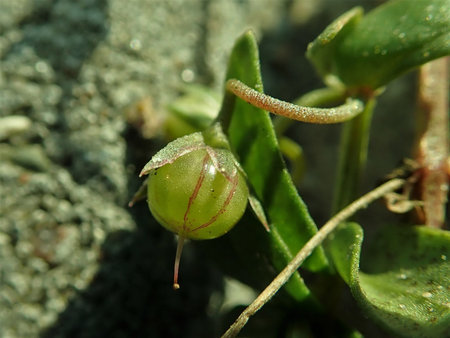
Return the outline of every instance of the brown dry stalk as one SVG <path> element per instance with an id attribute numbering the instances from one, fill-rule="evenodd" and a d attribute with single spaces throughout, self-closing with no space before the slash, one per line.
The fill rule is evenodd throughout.
<path id="1" fill-rule="evenodd" d="M 377 199 L 382 197 L 387 193 L 391 192 L 401 187 L 406 182 L 401 179 L 392 179 L 369 192 L 340 211 L 325 224 L 303 247 L 289 263 L 279 274 L 240 315 L 236 320 L 224 334 L 221 338 L 228 338 L 235 337 L 245 325 L 249 319 L 254 314 L 274 296 L 277 292 L 289 279 L 316 247 L 320 245 L 327 236 L 342 222 L 354 214 L 359 210 L 367 207 L 372 202 Z"/>
<path id="2" fill-rule="evenodd" d="M 419 188 L 420 198 L 423 202 L 423 222 L 430 227 L 443 227 L 445 219 L 445 207 L 447 200 L 449 180 L 448 172 L 449 138 L 448 94 L 449 90 L 449 58 L 445 57 L 426 64 L 420 68 L 419 79 L 419 109 L 418 113 L 419 133 L 416 150 L 416 159 L 419 165 Z"/>

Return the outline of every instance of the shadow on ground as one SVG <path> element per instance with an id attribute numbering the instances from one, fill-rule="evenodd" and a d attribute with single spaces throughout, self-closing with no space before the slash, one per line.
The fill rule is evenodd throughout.
<path id="1" fill-rule="evenodd" d="M 203 260 L 194 254 L 188 254 L 183 257 L 182 276 L 184 284 L 176 293 L 171 287 L 173 256 L 167 252 L 175 253 L 175 247 L 171 233 L 153 230 L 159 225 L 153 223 L 139 226 L 136 231 L 118 231 L 109 235 L 103 245 L 99 270 L 88 287 L 75 296 L 53 326 L 41 335 L 44 338 L 67 337 L 214 337 L 214 324 L 207 312 L 210 294 L 220 285 L 220 280 L 205 272 L 208 268 Z M 139 210 L 146 214 L 150 218 L 148 210 Z M 135 207 L 139 209 L 146 209 L 145 205 Z"/>

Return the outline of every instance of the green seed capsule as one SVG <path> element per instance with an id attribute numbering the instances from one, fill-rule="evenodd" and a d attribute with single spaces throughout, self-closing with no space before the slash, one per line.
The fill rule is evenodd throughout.
<path id="1" fill-rule="evenodd" d="M 210 239 L 222 236 L 230 230 L 242 216 L 246 208 L 248 197 L 248 189 L 244 178 L 239 171 L 235 171 L 234 176 L 227 177 L 218 170 L 205 148 L 195 150 L 178 158 L 174 162 L 150 171 L 148 183 L 148 204 L 151 211 L 160 224 L 184 238 L 197 239 Z"/>
<path id="2" fill-rule="evenodd" d="M 130 206 L 140 199 L 144 198 L 146 192 L 149 207 L 156 220 L 162 225 L 173 232 L 179 237 L 174 269 L 174 289 L 179 289 L 178 272 L 183 243 L 186 238 L 199 240 L 217 238 L 228 232 L 239 220 L 245 211 L 248 201 L 263 225 L 269 232 L 269 227 L 262 208 L 258 200 L 250 195 L 243 172 L 231 151 L 226 137 L 221 128 L 221 124 L 217 123 L 206 130 L 181 137 L 171 142 L 152 157 L 142 170 L 139 176 L 150 175 L 130 202 Z"/>

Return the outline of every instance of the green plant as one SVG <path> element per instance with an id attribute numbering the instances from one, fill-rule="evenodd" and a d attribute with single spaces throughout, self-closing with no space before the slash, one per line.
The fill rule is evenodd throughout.
<path id="1" fill-rule="evenodd" d="M 159 223 L 179 236 L 174 272 L 174 289 L 178 289 L 178 270 L 184 239 L 212 239 L 222 236 L 230 230 L 242 216 L 245 210 L 248 198 L 255 212 L 268 231 L 267 222 L 259 204 L 249 193 L 245 179 L 245 175 L 230 150 L 228 142 L 219 123 L 215 123 L 209 128 L 202 132 L 198 132 L 176 139 L 152 157 L 142 170 L 140 176 L 149 175 L 149 177 L 135 196 L 134 201 L 147 196 L 147 202 L 152 213 Z"/>
<path id="2" fill-rule="evenodd" d="M 299 266 L 322 278 L 337 279 L 337 275 L 350 289 L 356 302 L 366 316 L 393 334 L 408 337 L 418 336 L 434 337 L 450 335 L 449 277 L 450 273 L 450 233 L 444 229 L 446 196 L 448 187 L 448 59 L 433 60 L 450 54 L 450 0 L 417 1 L 399 0 L 386 3 L 364 16 L 361 8 L 356 8 L 339 17 L 308 47 L 307 56 L 315 66 L 328 87 L 308 94 L 296 101 L 304 107 L 280 101 L 264 95 L 256 41 L 251 32 L 245 33 L 236 43 L 231 54 L 226 77 L 226 88 L 220 112 L 212 127 L 184 141 L 182 148 L 196 151 L 198 158 L 189 160 L 202 166 L 207 155 L 206 147 L 217 147 L 216 139 L 204 135 L 218 135 L 222 149 L 234 154 L 229 162 L 244 172 L 256 213 L 265 223 L 263 214 L 267 215 L 271 231 L 265 231 L 254 217 L 246 215 L 238 226 L 207 248 L 221 265 L 223 255 L 238 257 L 240 261 L 233 266 L 224 264 L 226 272 L 258 289 L 262 289 L 280 272 L 278 276 L 242 314 L 224 336 L 235 336 L 250 317 L 257 311 L 284 285 L 284 297 L 317 314 L 327 313 L 327 305 L 321 296 L 328 284 L 309 285 L 300 275 Z M 426 121 L 418 136 L 417 165 L 402 179 L 394 178 L 357 200 L 360 175 L 365 166 L 371 118 L 378 96 L 388 82 L 409 70 L 424 65 L 421 69 L 421 115 Z M 282 158 L 276 134 L 269 116 L 266 110 L 305 122 L 318 123 L 335 123 L 348 120 L 343 127 L 333 212 L 335 216 L 318 231 L 294 185 Z M 358 223 L 342 223 L 361 208 L 381 196 L 386 196 L 392 209 L 399 209 L 399 201 L 409 209 L 419 210 L 416 220 L 405 225 L 395 224 L 382 228 L 366 256 L 364 270 L 360 270 L 360 256 L 363 243 L 363 229 Z M 233 221 L 227 222 L 226 230 L 214 234 L 220 235 L 228 230 L 241 215 L 243 209 L 232 208 Z M 335 108 L 308 108 L 307 105 L 323 105 L 337 100 L 345 103 Z M 175 223 L 162 220 L 162 224 L 183 237 L 188 237 L 185 230 L 174 229 Z M 177 205 L 164 204 L 163 212 L 182 214 Z M 160 161 L 158 167 L 172 162 L 158 154 L 149 163 Z M 160 220 L 159 211 L 150 205 L 155 217 Z M 189 208 L 192 192 L 184 197 Z M 181 141 L 175 140 L 166 149 L 172 149 Z M 151 200 L 153 183 L 148 183 Z M 217 131 L 218 124 L 226 137 Z M 280 138 L 284 126 L 277 131 Z M 200 138 L 201 152 L 196 138 Z M 171 184 L 165 181 L 164 189 Z"/>

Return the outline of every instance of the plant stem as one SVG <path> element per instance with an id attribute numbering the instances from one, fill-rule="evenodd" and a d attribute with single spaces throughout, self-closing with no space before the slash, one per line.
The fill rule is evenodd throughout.
<path id="1" fill-rule="evenodd" d="M 366 163 L 371 121 L 372 115 L 375 105 L 376 100 L 372 96 L 365 105 L 364 111 L 358 116 L 344 125 L 342 131 L 340 145 L 340 156 L 338 166 L 338 170 L 333 203 L 332 214 L 334 214 L 355 199 L 358 195 L 358 189 L 361 175 Z"/>
<path id="2" fill-rule="evenodd" d="M 176 253 L 174 268 L 174 276 L 173 289 L 176 290 L 180 288 L 180 286 L 178 282 L 179 266 L 180 265 L 181 255 L 185 239 L 183 236 L 179 235 L 178 237 L 178 241 Z"/>
<path id="3" fill-rule="evenodd" d="M 329 87 L 325 87 L 327 88 L 322 88 L 311 91 L 305 94 L 293 101 L 293 104 L 300 106 L 311 107 L 320 107 L 332 104 L 341 101 L 345 98 L 345 91 L 339 88 Z M 273 120 L 273 124 L 277 135 L 280 136 L 284 134 L 287 129 L 291 126 L 294 120 L 281 116 L 277 116 Z"/>
<path id="4" fill-rule="evenodd" d="M 331 108 L 315 108 L 300 106 L 294 104 L 279 100 L 255 90 L 249 87 L 240 81 L 235 79 L 231 79 L 226 82 L 226 89 L 245 101 L 259 108 L 273 113 L 279 115 L 302 122 L 322 124 L 329 124 L 342 122 L 351 119 L 362 112 L 364 107 L 361 101 L 354 99 L 350 99 L 344 104 L 340 106 Z"/>
<path id="5" fill-rule="evenodd" d="M 280 273 L 239 316 L 236 320 L 224 334 L 221 338 L 226 338 L 235 337 L 245 325 L 250 317 L 256 313 L 263 305 L 267 303 L 288 280 L 291 276 L 300 266 L 316 247 L 320 245 L 324 240 L 339 224 L 359 210 L 367 207 L 372 202 L 388 193 L 397 189 L 403 185 L 405 181 L 401 179 L 393 179 L 376 188 L 352 203 L 338 213 L 325 224 L 303 247 L 289 263 Z"/>
<path id="6" fill-rule="evenodd" d="M 449 154 L 449 147 L 448 143 L 449 133 L 448 101 L 449 81 L 448 74 L 450 58 L 445 57 L 425 64 L 420 68 L 419 77 L 419 92 L 417 118 L 418 131 L 415 157 L 420 167 L 419 185 L 420 197 L 424 204 L 423 211 L 423 221 L 427 226 L 439 228 L 444 226 L 445 218 L 445 209 L 449 184 L 447 159 Z"/>

